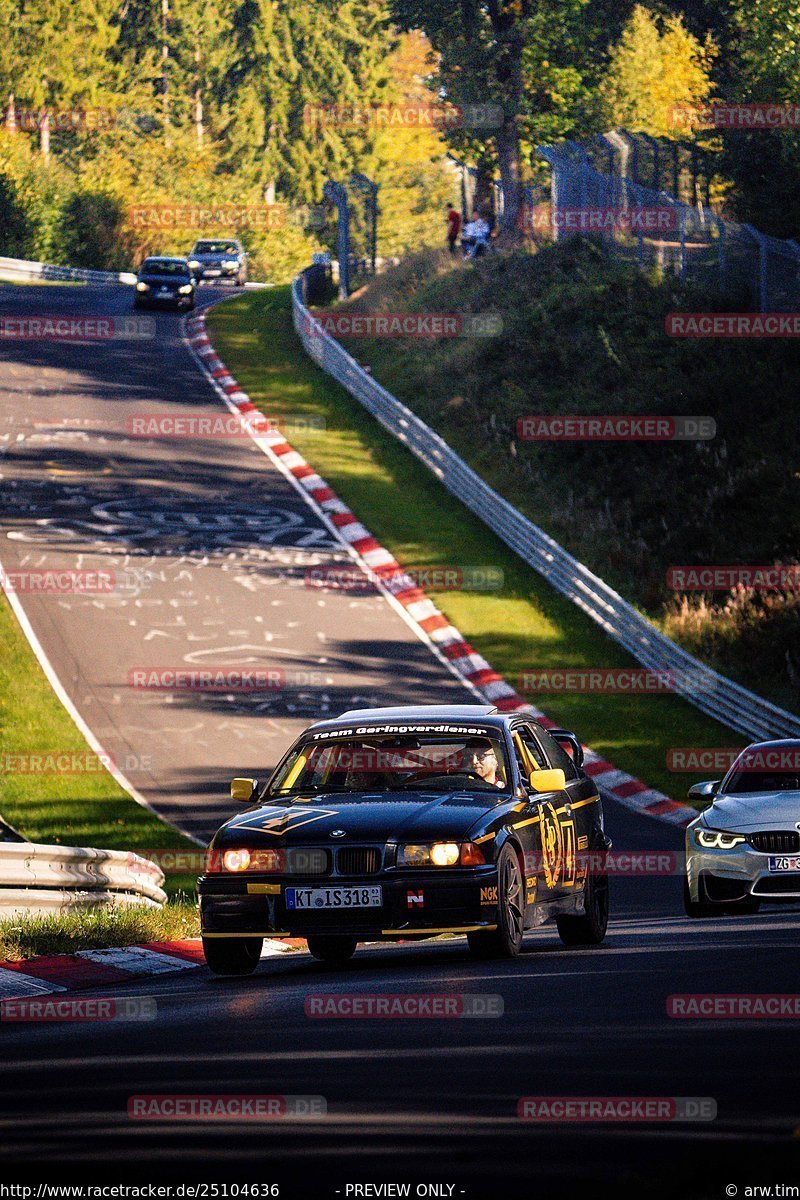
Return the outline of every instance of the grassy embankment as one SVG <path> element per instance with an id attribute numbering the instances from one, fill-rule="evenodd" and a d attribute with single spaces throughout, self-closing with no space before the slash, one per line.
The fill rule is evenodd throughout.
<path id="1" fill-rule="evenodd" d="M 243 296 L 217 307 L 209 317 L 209 330 L 217 350 L 242 387 L 262 411 L 275 417 L 302 419 L 289 433 L 290 440 L 406 568 L 448 565 L 491 567 L 503 571 L 503 588 L 490 594 L 465 590 L 430 594 L 470 642 L 515 685 L 522 671 L 576 667 L 628 667 L 633 661 L 607 638 L 578 609 L 557 594 L 448 493 L 420 463 L 304 355 L 291 324 L 289 288 Z M 551 717 L 576 730 L 588 744 L 619 766 L 680 800 L 697 775 L 677 775 L 666 768 L 669 747 L 738 745 L 742 740 L 673 695 L 630 695 L 562 694 L 532 697 Z M 325 422 L 324 433 L 310 426 Z"/>

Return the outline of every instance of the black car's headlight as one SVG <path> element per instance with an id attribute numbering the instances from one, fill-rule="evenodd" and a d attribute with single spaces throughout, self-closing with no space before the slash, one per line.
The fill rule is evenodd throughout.
<path id="1" fill-rule="evenodd" d="M 481 849 L 472 842 L 459 843 L 448 841 L 431 843 L 408 843 L 398 846 L 397 865 L 408 867 L 430 867 L 473 866 L 484 865 L 486 861 Z"/>
<path id="2" fill-rule="evenodd" d="M 237 260 L 225 260 L 222 264 L 223 267 L 227 269 L 233 269 L 237 268 L 239 264 Z"/>
<path id="3" fill-rule="evenodd" d="M 695 838 L 698 845 L 703 848 L 731 849 L 745 842 L 746 838 L 742 835 L 706 828 L 696 828 L 695 833 Z"/>
<path id="4" fill-rule="evenodd" d="M 206 873 L 240 873 L 249 871 L 266 872 L 282 872 L 285 868 L 285 852 L 281 849 L 268 849 L 250 850 L 246 848 L 232 848 L 226 850 L 212 849 L 208 851 L 206 862 Z"/>
<path id="5" fill-rule="evenodd" d="M 142 281 L 137 281 L 136 286 L 136 290 L 142 292 L 149 290 L 149 286 L 146 282 Z"/>
<path id="6" fill-rule="evenodd" d="M 201 263 L 197 260 L 192 259 L 188 261 L 188 266 L 193 269 L 196 269 L 200 267 Z"/>
<path id="7" fill-rule="evenodd" d="M 193 285 L 191 283 L 180 286 L 178 290 L 180 294 L 190 294 L 193 289 Z"/>

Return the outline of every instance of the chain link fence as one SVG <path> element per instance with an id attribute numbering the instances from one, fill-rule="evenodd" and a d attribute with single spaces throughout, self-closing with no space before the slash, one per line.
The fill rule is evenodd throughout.
<path id="1" fill-rule="evenodd" d="M 691 144 L 661 140 L 623 130 L 601 135 L 584 145 L 572 142 L 536 148 L 551 168 L 551 219 L 554 239 L 585 232 L 600 238 L 619 256 L 646 268 L 654 267 L 717 290 L 750 309 L 762 312 L 794 312 L 800 295 L 800 246 L 794 241 L 766 236 L 749 224 L 741 224 L 713 212 L 710 201 L 714 162 L 712 152 Z"/>

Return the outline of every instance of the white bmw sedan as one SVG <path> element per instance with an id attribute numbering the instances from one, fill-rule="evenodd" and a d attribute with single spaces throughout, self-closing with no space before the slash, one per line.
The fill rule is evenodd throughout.
<path id="1" fill-rule="evenodd" d="M 762 902 L 782 903 L 800 900 L 800 739 L 755 743 L 743 750 L 723 780 L 696 784 L 689 790 L 689 798 L 711 800 L 709 806 L 686 829 L 686 873 L 684 883 L 684 901 L 687 914 L 692 917 L 709 917 L 725 912 L 756 913 Z"/>

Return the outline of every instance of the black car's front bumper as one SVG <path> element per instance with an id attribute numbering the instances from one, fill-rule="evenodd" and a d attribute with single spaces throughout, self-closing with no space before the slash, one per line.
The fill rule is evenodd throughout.
<path id="1" fill-rule="evenodd" d="M 194 293 L 181 294 L 176 291 L 172 292 L 167 295 L 161 295 L 151 292 L 135 294 L 134 303 L 136 307 L 170 307 L 178 309 L 184 307 L 191 307 L 194 300 Z"/>
<path id="2" fill-rule="evenodd" d="M 474 869 L 447 869 L 380 875 L 350 879 L 342 878 L 282 879 L 261 875 L 245 878 L 222 874 L 203 875 L 198 882 L 203 936 L 279 936 L 304 937 L 316 935 L 353 936 L 362 940 L 393 939 L 495 927 L 497 902 L 497 873 L 494 865 Z M 350 888 L 381 885 L 383 904 L 379 907 L 314 910 L 288 910 L 285 904 L 286 887 L 321 887 Z"/>

